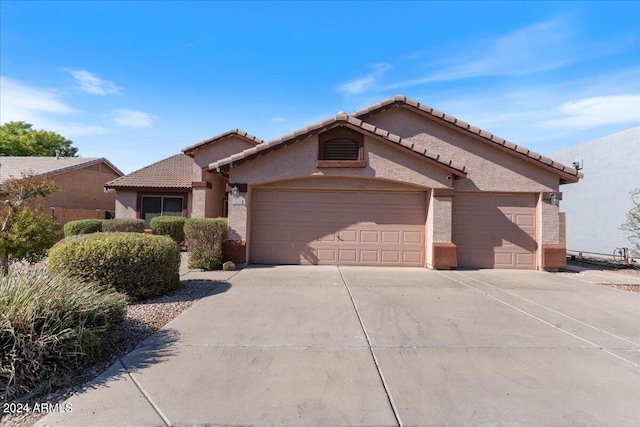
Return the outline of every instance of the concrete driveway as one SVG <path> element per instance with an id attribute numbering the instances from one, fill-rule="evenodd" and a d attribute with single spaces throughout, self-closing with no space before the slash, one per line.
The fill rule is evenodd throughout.
<path id="1" fill-rule="evenodd" d="M 248 268 L 228 276 L 228 291 L 202 299 L 96 380 L 86 391 L 69 399 L 72 411 L 47 415 L 38 425 L 94 425 L 415 426 L 639 426 L 640 422 L 640 294 L 600 286 L 589 282 L 640 283 L 639 279 L 618 274 L 562 276 L 532 271 L 474 271 L 440 272 L 408 268 L 324 267 L 277 266 Z"/>

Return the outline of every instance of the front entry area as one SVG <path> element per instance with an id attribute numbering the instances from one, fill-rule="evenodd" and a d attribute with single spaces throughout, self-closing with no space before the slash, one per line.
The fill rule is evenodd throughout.
<path id="1" fill-rule="evenodd" d="M 459 267 L 482 268 L 536 269 L 536 194 L 492 194 L 486 195 L 456 194 L 453 201 L 453 216 L 452 239 L 457 246 L 458 262 Z"/>
<path id="2" fill-rule="evenodd" d="M 425 233 L 426 211 L 425 192 L 403 191 L 345 191 L 274 189 L 256 189 L 253 194 L 251 206 L 251 235 L 250 262 L 260 264 L 312 264 L 347 265 L 414 266 L 421 267 L 425 266 Z"/>

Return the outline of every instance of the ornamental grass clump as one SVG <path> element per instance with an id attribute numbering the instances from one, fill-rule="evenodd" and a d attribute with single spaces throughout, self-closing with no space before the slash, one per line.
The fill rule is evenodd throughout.
<path id="1" fill-rule="evenodd" d="M 187 218 L 175 216 L 157 216 L 152 218 L 150 223 L 153 234 L 162 235 L 166 235 L 172 238 L 176 243 L 181 244 L 185 239 L 184 227 L 186 219 Z"/>
<path id="2" fill-rule="evenodd" d="M 53 272 L 110 286 L 134 299 L 141 299 L 163 295 L 178 288 L 180 284 L 179 279 L 180 251 L 177 244 L 168 236 L 160 236 L 141 233 L 119 232 L 103 232 L 65 238 L 50 249 L 47 262 L 47 269 Z"/>
<path id="3" fill-rule="evenodd" d="M 186 220 L 184 228 L 185 236 L 189 250 L 189 268 L 201 268 L 207 270 L 214 270 L 221 269 L 224 261 L 223 250 L 223 245 L 227 238 L 227 220 L 223 218 L 193 218 Z"/>
<path id="4" fill-rule="evenodd" d="M 53 385 L 60 384 L 81 365 L 100 353 L 101 343 L 104 333 L 123 319 L 127 300 L 126 296 L 106 286 L 58 275 L 52 275 L 41 270 L 15 272 L 0 279 L 0 401 L 6 402 L 28 397 L 34 394 L 48 391 Z"/>

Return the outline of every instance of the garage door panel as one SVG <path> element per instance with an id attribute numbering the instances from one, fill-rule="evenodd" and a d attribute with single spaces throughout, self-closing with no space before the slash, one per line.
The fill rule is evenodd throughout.
<path id="1" fill-rule="evenodd" d="M 422 244 L 423 242 L 423 238 L 424 234 L 421 232 L 416 232 L 407 231 L 403 232 L 403 243 L 408 244 Z"/>
<path id="2" fill-rule="evenodd" d="M 425 195 L 421 192 L 406 193 L 291 190 L 261 190 L 257 189 L 252 204 L 252 228 L 251 261 L 257 263 L 282 263 L 295 264 L 300 263 L 362 265 L 403 265 L 424 266 L 425 216 Z M 272 193 L 290 193 L 282 195 Z M 278 243 L 274 247 L 269 243 Z"/>
<path id="3" fill-rule="evenodd" d="M 535 208 L 537 200 L 534 194 L 498 195 L 469 195 L 459 194 L 454 197 L 452 241 L 457 245 L 458 262 L 461 267 L 534 269 L 536 265 L 535 254 L 538 245 L 535 240 L 536 230 Z"/>

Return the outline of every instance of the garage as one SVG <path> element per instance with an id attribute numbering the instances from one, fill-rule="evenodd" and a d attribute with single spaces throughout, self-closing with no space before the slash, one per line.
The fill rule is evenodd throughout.
<path id="1" fill-rule="evenodd" d="M 457 247 L 458 263 L 459 267 L 482 268 L 536 269 L 536 196 L 532 194 L 494 194 L 488 195 L 456 194 L 453 201 L 453 214 L 452 241 Z"/>
<path id="2" fill-rule="evenodd" d="M 274 264 L 377 265 L 394 266 L 414 266 L 423 267 L 425 263 L 425 239 L 426 205 L 424 192 L 384 191 L 335 191 L 276 189 L 255 189 L 252 196 L 251 215 L 252 236 L 250 248 L 251 263 Z"/>

